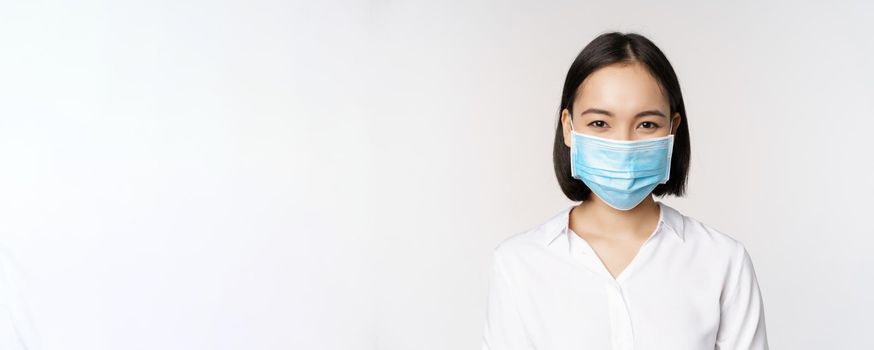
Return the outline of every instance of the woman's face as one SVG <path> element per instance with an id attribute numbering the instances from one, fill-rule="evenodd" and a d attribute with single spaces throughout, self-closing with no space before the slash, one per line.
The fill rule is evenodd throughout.
<path id="1" fill-rule="evenodd" d="M 584 79 L 577 91 L 577 97 L 573 105 L 573 127 L 578 133 L 618 140 L 638 140 L 666 136 L 675 132 L 681 121 L 680 113 L 674 113 L 671 130 L 669 130 L 669 100 L 663 93 L 656 79 L 639 63 L 632 64 L 616 64 L 600 68 Z M 571 121 L 568 109 L 563 109 L 561 118 L 563 126 L 565 144 L 570 148 L 571 142 Z"/>

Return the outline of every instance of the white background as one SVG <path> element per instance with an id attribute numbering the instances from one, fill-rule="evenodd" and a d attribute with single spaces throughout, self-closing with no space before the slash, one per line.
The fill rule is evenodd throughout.
<path id="1" fill-rule="evenodd" d="M 386 1 L 167 1 L 0 1 L 0 243 L 21 272 L 21 284 L 36 332 L 27 340 L 46 349 L 474 349 L 479 348 L 491 249 L 503 238 L 537 225 L 570 203 L 559 190 L 551 165 L 552 140 L 566 69 L 586 43 L 605 31 L 639 32 L 663 49 L 677 72 L 685 98 L 693 150 L 688 197 L 663 199 L 680 211 L 741 240 L 751 253 L 764 297 L 769 341 L 774 349 L 874 349 L 870 328 L 874 305 L 872 203 L 874 97 L 872 2 L 737 2 L 708 6 L 696 1 L 641 2 L 449 1 L 418 2 Z"/>

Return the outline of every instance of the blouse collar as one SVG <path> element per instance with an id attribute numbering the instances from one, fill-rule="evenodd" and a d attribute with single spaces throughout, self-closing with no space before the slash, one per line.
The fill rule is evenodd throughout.
<path id="1" fill-rule="evenodd" d="M 546 245 L 548 245 L 562 234 L 568 232 L 569 215 L 571 211 L 576 205 L 570 205 L 548 220 L 541 228 L 541 234 Z M 660 206 L 659 223 L 656 229 L 662 229 L 662 226 L 673 232 L 676 237 L 682 242 L 684 242 L 684 225 L 683 216 L 680 212 L 668 205 L 660 201 L 656 200 L 655 202 Z"/>

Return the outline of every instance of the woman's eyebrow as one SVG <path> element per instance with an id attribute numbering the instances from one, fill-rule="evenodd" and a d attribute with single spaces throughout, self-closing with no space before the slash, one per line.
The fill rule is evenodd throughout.
<path id="1" fill-rule="evenodd" d="M 634 116 L 636 117 L 634 118 L 648 116 L 654 115 L 652 116 L 659 116 L 667 118 L 661 111 L 657 110 L 647 110 L 641 112 Z M 582 112 L 581 115 L 589 113 L 601 114 L 613 117 L 614 115 L 610 112 L 606 110 L 595 108 L 589 108 Z"/>

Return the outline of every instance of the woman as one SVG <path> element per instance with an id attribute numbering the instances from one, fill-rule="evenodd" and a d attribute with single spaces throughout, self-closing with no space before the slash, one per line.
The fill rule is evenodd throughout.
<path id="1" fill-rule="evenodd" d="M 689 129 L 679 82 L 666 56 L 649 40 L 641 35 L 614 33 L 601 34 L 583 49 L 569 69 L 562 94 L 560 116 L 556 130 L 553 157 L 556 176 L 564 195 L 580 204 L 569 206 L 540 225 L 505 239 L 494 248 L 482 349 L 597 350 L 660 349 L 675 350 L 730 349 L 768 349 L 762 298 L 751 260 L 743 243 L 682 213 L 650 196 L 684 195 L 690 156 Z"/>

